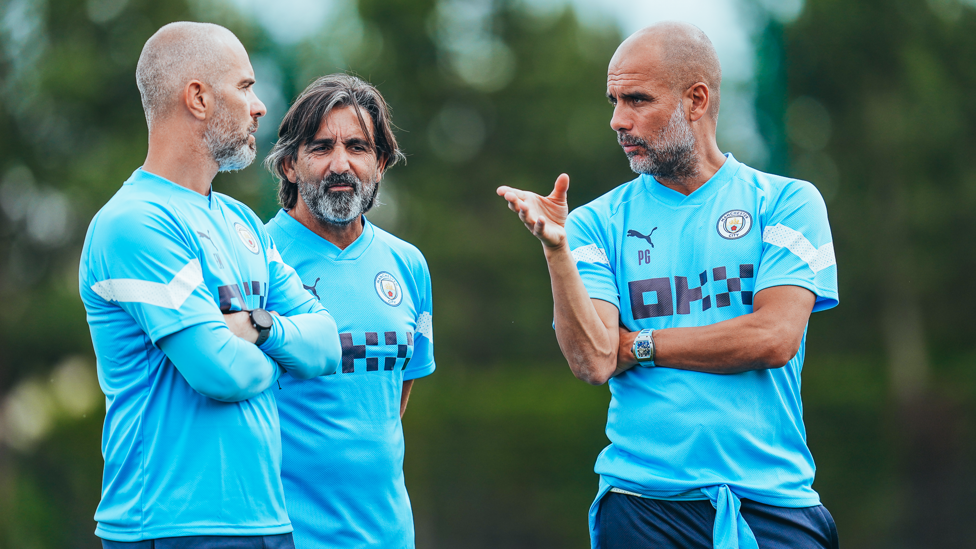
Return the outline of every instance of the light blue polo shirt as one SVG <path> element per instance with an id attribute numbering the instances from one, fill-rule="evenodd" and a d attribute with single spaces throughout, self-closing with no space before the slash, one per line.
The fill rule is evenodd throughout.
<path id="1" fill-rule="evenodd" d="M 343 350 L 341 371 L 337 375 L 301 381 L 283 373 L 275 393 L 281 420 L 283 457 L 282 474 L 289 515 L 293 521 L 296 546 L 310 548 L 414 548 L 413 515 L 403 476 L 404 439 L 399 413 L 403 381 L 426 376 L 434 371 L 431 284 L 427 263 L 419 249 L 364 220 L 364 230 L 357 240 L 343 250 L 317 235 L 282 210 L 266 225 L 285 261 L 299 273 L 305 286 L 335 317 Z"/>
<path id="2" fill-rule="evenodd" d="M 686 197 L 644 175 L 571 212 L 567 227 L 571 249 L 590 297 L 609 302 L 619 309 L 622 323 L 629 331 L 709 325 L 752 312 L 755 293 L 780 284 L 804 287 L 816 295 L 815 312 L 838 304 L 836 265 L 826 206 L 813 184 L 759 172 L 729 157 L 721 168 L 707 183 Z M 673 497 L 692 492 L 730 510 L 742 496 L 768 505 L 802 507 L 820 504 L 813 487 L 815 465 L 806 443 L 800 391 L 806 334 L 796 355 L 785 367 L 721 375 L 666 368 L 634 368 L 608 381 L 612 394 L 606 431 L 611 443 L 599 456 L 595 468 L 602 480 L 600 497 L 611 487 L 654 497 Z M 597 528 L 595 503 L 590 523 Z"/>

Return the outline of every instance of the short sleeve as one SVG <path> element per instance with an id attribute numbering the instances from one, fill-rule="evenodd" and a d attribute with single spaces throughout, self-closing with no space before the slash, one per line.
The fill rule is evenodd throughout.
<path id="1" fill-rule="evenodd" d="M 116 305 L 128 313 L 154 343 L 171 334 L 193 325 L 214 320 L 224 321 L 215 300 L 204 282 L 202 266 L 193 242 L 175 216 L 158 205 L 137 204 L 123 212 L 116 211 L 96 218 L 92 226 L 90 243 L 86 250 L 88 272 L 81 293 L 88 302 L 99 300 L 105 305 Z"/>
<path id="2" fill-rule="evenodd" d="M 436 368 L 433 349 L 432 300 L 430 275 L 428 266 L 422 254 L 418 263 L 413 269 L 416 286 L 422 293 L 418 309 L 418 314 L 415 330 L 413 355 L 404 371 L 404 381 L 423 377 L 432 373 Z"/>
<path id="3" fill-rule="evenodd" d="M 838 304 L 837 271 L 832 238 L 824 202 L 820 194 L 812 184 L 804 181 L 790 181 L 770 204 L 765 213 L 762 237 L 762 253 L 757 274 L 756 291 L 775 286 L 792 285 L 806 288 L 817 296 L 813 312 L 832 308 Z"/>
<path id="4" fill-rule="evenodd" d="M 585 207 L 572 211 L 566 224 L 567 235 L 572 255 L 590 298 L 603 300 L 613 304 L 620 309 L 620 300 L 612 262 L 613 248 L 606 243 L 606 235 L 609 228 L 609 221 L 600 217 L 592 208 Z"/>

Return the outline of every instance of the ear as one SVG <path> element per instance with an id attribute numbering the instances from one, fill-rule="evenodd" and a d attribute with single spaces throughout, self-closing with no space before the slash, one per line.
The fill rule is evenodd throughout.
<path id="1" fill-rule="evenodd" d="M 377 159 L 377 168 L 378 172 L 377 175 L 377 180 L 381 179 L 385 171 L 388 162 L 388 158 Z"/>
<path id="2" fill-rule="evenodd" d="M 183 103 L 191 115 L 198 120 L 206 120 L 208 115 L 208 110 L 213 100 L 212 96 L 207 85 L 198 80 L 191 80 L 185 87 L 183 91 Z"/>
<path id="3" fill-rule="evenodd" d="M 692 85 L 685 93 L 685 100 L 690 103 L 690 109 L 689 116 L 691 122 L 696 122 L 704 116 L 708 111 L 710 103 L 710 91 L 707 85 L 703 82 L 699 82 Z"/>
<path id="4" fill-rule="evenodd" d="M 294 167 L 294 162 L 292 156 L 287 156 L 282 159 L 282 170 L 288 181 L 293 183 L 297 182 L 297 175 L 296 171 Z"/>

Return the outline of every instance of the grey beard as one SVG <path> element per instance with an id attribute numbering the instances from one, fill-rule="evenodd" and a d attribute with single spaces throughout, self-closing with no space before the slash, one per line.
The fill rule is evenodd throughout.
<path id="1" fill-rule="evenodd" d="M 299 192 L 312 214 L 321 222 L 332 225 L 347 225 L 361 216 L 373 207 L 379 188 L 379 182 L 374 182 L 365 184 L 353 175 L 346 173 L 341 174 L 331 173 L 322 180 L 316 183 L 310 183 L 299 179 L 297 184 Z M 353 188 L 353 192 L 329 192 L 329 188 L 335 186 L 349 186 Z"/>
<path id="2" fill-rule="evenodd" d="M 238 130 L 234 120 L 230 118 L 222 101 L 218 97 L 214 117 L 207 126 L 204 138 L 209 152 L 218 165 L 218 171 L 223 172 L 241 170 L 252 163 L 256 155 L 256 148 L 249 140 L 250 132 L 255 129 L 253 121 L 250 127 L 243 131 Z"/>
<path id="3" fill-rule="evenodd" d="M 641 149 L 627 154 L 631 169 L 636 173 L 654 176 L 659 178 L 676 181 L 687 179 L 698 174 L 698 156 L 695 150 L 696 139 L 686 118 L 680 102 L 671 117 L 667 126 L 663 128 L 655 141 L 651 144 L 640 137 L 618 133 L 618 143 L 638 145 Z"/>

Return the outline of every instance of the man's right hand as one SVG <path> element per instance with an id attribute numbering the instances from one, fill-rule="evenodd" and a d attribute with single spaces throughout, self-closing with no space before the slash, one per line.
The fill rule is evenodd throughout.
<path id="1" fill-rule="evenodd" d="M 501 186 L 495 192 L 507 201 L 509 208 L 519 214 L 519 217 L 532 234 L 536 236 L 546 248 L 558 248 L 566 244 L 565 222 L 568 216 L 567 192 L 569 185 L 569 175 L 561 174 L 555 182 L 553 190 L 549 196 L 543 197 L 535 193 L 524 191 L 506 186 Z"/>

